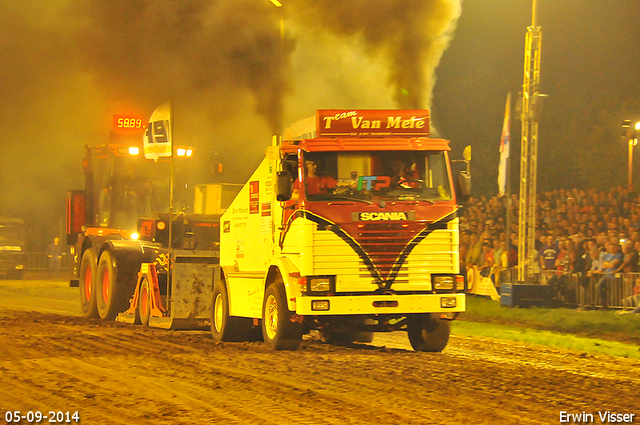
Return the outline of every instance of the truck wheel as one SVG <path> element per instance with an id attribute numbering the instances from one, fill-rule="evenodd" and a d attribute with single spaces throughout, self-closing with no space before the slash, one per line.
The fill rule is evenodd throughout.
<path id="1" fill-rule="evenodd" d="M 410 342 L 415 351 L 432 352 L 440 352 L 447 346 L 451 328 L 451 321 L 439 319 L 438 314 L 432 313 L 411 315 L 408 319 L 407 329 Z"/>
<path id="2" fill-rule="evenodd" d="M 127 273 L 127 270 L 119 270 L 115 263 L 112 253 L 108 249 L 102 253 L 98 264 L 96 284 L 96 297 L 98 313 L 101 318 L 105 320 L 113 320 L 117 314 L 126 310 L 128 305 L 129 300 L 133 294 L 133 288 L 135 284 L 135 274 Z"/>
<path id="3" fill-rule="evenodd" d="M 138 302 L 138 312 L 141 324 L 148 327 L 150 317 L 151 303 L 151 293 L 148 280 L 146 277 L 143 277 L 141 282 L 140 287 Z"/>
<path id="4" fill-rule="evenodd" d="M 80 268 L 79 285 L 82 311 L 85 318 L 98 318 L 98 313 L 96 300 L 95 281 L 97 264 L 92 249 L 87 249 L 82 256 Z"/>
<path id="5" fill-rule="evenodd" d="M 269 285 L 266 291 L 263 303 L 262 322 L 262 328 L 264 341 L 269 348 L 275 350 L 296 350 L 299 346 L 301 342 L 303 330 L 302 323 L 294 322 L 291 319 L 292 315 L 287 306 L 285 289 L 282 281 L 278 279 Z"/>
<path id="6" fill-rule="evenodd" d="M 232 342 L 252 340 L 252 323 L 252 319 L 229 316 L 229 309 L 228 296 L 224 280 L 219 280 L 215 282 L 213 290 L 213 299 L 211 313 L 211 332 L 214 340 L 219 341 Z"/>

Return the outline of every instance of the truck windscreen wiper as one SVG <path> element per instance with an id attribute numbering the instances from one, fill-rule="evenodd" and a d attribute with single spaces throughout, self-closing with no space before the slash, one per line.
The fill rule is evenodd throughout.
<path id="1" fill-rule="evenodd" d="M 370 205 L 374 203 L 372 201 L 356 198 L 340 195 L 333 195 L 331 199 L 327 199 L 329 200 L 333 200 L 337 198 L 356 202 L 360 202 L 365 203 Z"/>

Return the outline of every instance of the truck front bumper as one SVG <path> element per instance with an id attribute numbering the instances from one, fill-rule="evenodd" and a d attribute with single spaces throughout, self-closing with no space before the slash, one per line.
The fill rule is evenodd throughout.
<path id="1" fill-rule="evenodd" d="M 296 298 L 296 314 L 301 315 L 356 315 L 389 314 L 442 313 L 464 312 L 466 308 L 466 294 L 462 293 L 454 294 L 423 294 L 401 295 L 370 295 L 348 296 L 302 296 Z"/>

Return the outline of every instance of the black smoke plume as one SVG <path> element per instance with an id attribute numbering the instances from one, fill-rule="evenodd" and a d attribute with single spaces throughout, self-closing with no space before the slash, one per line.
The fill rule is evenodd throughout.
<path id="1" fill-rule="evenodd" d="M 448 45 L 461 10 L 460 0 L 430 0 L 418 1 L 396 0 L 354 0 L 344 1 L 322 0 L 304 0 L 293 3 L 297 14 L 305 18 L 308 25 L 320 31 L 328 31 L 349 37 L 358 36 L 363 39 L 371 55 L 382 54 L 385 58 L 389 73 L 389 82 L 393 88 L 395 101 L 400 109 L 423 108 L 430 105 L 432 88 L 435 83 L 435 70 L 445 49 Z"/>

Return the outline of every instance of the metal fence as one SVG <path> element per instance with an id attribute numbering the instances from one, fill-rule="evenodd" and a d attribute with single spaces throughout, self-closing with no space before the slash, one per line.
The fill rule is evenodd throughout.
<path id="1" fill-rule="evenodd" d="M 560 305 L 569 307 L 594 308 L 603 308 L 603 300 L 608 308 L 621 308 L 623 299 L 633 295 L 633 290 L 636 280 L 640 279 L 640 273 L 619 273 L 610 278 L 606 278 L 599 287 L 599 284 L 603 278 L 603 274 L 588 276 L 586 274 L 569 271 L 548 271 L 535 272 L 534 281 L 544 285 L 552 286 L 554 296 Z M 517 268 L 512 268 L 502 271 L 501 282 L 516 282 L 518 277 Z"/>
<path id="2" fill-rule="evenodd" d="M 41 271 L 49 269 L 49 260 L 48 255 L 44 252 L 25 252 L 26 258 L 26 270 L 33 271 Z M 63 253 L 61 261 L 61 270 L 69 270 L 71 264 L 72 256 L 66 253 Z"/>

